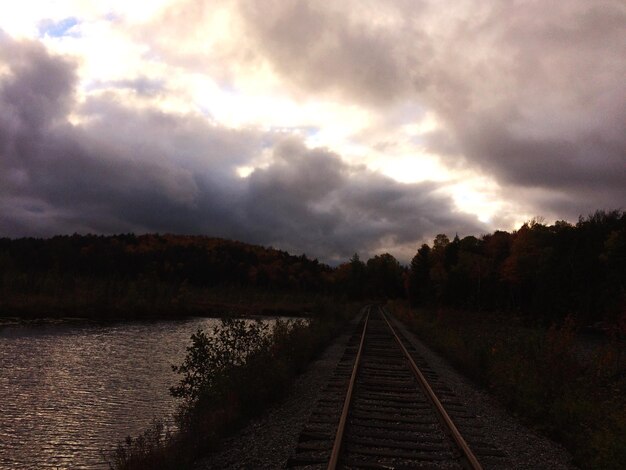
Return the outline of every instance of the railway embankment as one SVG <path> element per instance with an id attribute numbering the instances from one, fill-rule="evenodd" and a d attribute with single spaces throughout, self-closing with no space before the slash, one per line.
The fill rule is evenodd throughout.
<path id="1" fill-rule="evenodd" d="M 625 395 L 626 381 L 623 372 L 622 343 L 606 338 L 601 345 L 582 343 L 572 320 L 545 328 L 522 325 L 512 317 L 446 310 L 436 312 L 409 310 L 405 303 L 397 303 L 392 306 L 393 313 L 409 329 L 427 344 L 429 349 L 437 351 L 438 359 L 451 364 L 475 385 L 478 395 L 485 396 L 486 403 L 493 403 L 492 409 L 504 408 L 528 429 L 539 435 L 548 436 L 569 450 L 573 463 L 582 468 L 621 469 L 626 458 L 626 408 Z M 463 395 L 471 396 L 469 391 Z"/>
<path id="2" fill-rule="evenodd" d="M 539 468 L 566 469 L 573 468 L 571 455 L 561 446 L 519 420 L 482 388 L 456 371 L 442 356 L 432 351 L 401 323 L 391 319 L 393 324 L 410 345 L 412 351 L 420 357 L 419 363 L 427 365 L 428 375 L 437 377 L 435 391 L 439 393 L 444 390 L 451 414 L 455 420 L 461 415 L 469 417 L 467 429 L 473 429 L 474 437 L 468 439 L 470 446 L 478 440 L 482 446 L 484 468 L 535 469 Z M 304 453 L 297 448 L 304 442 L 313 447 L 310 437 L 322 437 L 319 428 L 317 435 L 312 432 L 312 425 L 318 426 L 324 423 L 311 423 L 321 416 L 318 407 L 325 400 L 323 392 L 337 383 L 337 370 L 345 367 L 346 354 L 350 355 L 354 349 L 354 334 L 357 329 L 353 323 L 352 328 L 339 338 L 296 382 L 285 401 L 254 421 L 235 435 L 222 442 L 222 449 L 218 452 L 207 456 L 196 468 L 201 469 L 230 468 L 283 468 L 293 457 Z M 334 424 L 330 424 L 327 433 L 333 434 Z M 317 463 L 317 467 L 326 469 L 325 464 Z M 377 431 L 370 429 L 374 438 Z M 317 468 L 311 461 L 310 468 Z M 359 405 L 367 404 L 367 400 Z"/>
<path id="3" fill-rule="evenodd" d="M 300 433 L 304 427 L 324 388 L 332 376 L 340 359 L 344 355 L 347 344 L 358 324 L 360 315 L 345 327 L 345 331 L 314 360 L 303 374 L 296 378 L 284 400 L 269 408 L 266 413 L 253 419 L 248 425 L 232 435 L 222 440 L 220 450 L 216 451 L 196 462 L 195 470 L 248 469 L 254 468 L 263 469 L 278 469 L 283 468 L 287 460 L 297 445 Z"/>

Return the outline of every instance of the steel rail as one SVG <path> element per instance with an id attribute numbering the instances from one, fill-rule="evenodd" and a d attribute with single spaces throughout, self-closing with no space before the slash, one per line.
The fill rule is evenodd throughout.
<path id="1" fill-rule="evenodd" d="M 369 305 L 358 350 L 345 399 L 331 454 L 327 469 L 330 470 L 336 470 L 338 463 L 346 424 L 353 393 L 354 386 L 361 357 L 367 329 L 369 317 L 371 311 L 371 307 Z"/>
<path id="2" fill-rule="evenodd" d="M 382 308 L 380 310 L 382 315 L 393 334 L 394 338 L 408 360 L 410 367 L 424 391 L 436 409 L 442 422 L 448 430 L 451 436 L 459 448 L 469 468 L 473 470 L 483 470 L 481 465 L 454 423 L 432 389 L 410 354 L 400 339 L 387 317 Z"/>

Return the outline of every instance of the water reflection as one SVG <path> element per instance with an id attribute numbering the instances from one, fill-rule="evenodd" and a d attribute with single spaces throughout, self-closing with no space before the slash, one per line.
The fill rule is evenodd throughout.
<path id="1" fill-rule="evenodd" d="M 123 436 L 139 434 L 155 417 L 170 417 L 175 409 L 175 400 L 168 395 L 168 388 L 178 380 L 169 365 L 181 363 L 191 334 L 201 327 L 209 330 L 218 320 L 213 319 L 194 319 L 189 321 L 122 324 L 103 326 L 75 324 L 0 327 L 0 468 L 13 469 L 52 468 L 107 468 L 99 450 L 113 447 Z"/>

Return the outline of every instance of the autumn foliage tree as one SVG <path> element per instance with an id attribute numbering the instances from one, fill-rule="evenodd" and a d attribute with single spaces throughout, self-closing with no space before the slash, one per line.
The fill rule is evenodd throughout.
<path id="1" fill-rule="evenodd" d="M 451 241 L 443 234 L 437 235 L 432 246 L 422 245 L 411 262 L 409 273 L 409 297 L 412 305 L 428 305 L 451 306 L 468 309 L 511 310 L 532 318 L 548 321 L 574 315 L 587 322 L 603 320 L 616 324 L 626 308 L 626 216 L 623 211 L 598 212 L 586 218 L 580 218 L 576 226 L 561 220 L 550 226 L 536 219 L 522 225 L 519 230 L 510 233 L 499 231 L 479 237 L 469 236 L 462 239 L 456 237 Z"/>
<path id="2" fill-rule="evenodd" d="M 207 289 L 221 290 L 256 289 L 266 292 L 283 292 L 312 294 L 332 292 L 332 268 L 306 256 L 294 256 L 283 251 L 229 240 L 208 237 L 152 234 L 143 235 L 125 234 L 110 236 L 76 235 L 59 236 L 48 239 L 23 238 L 19 239 L 0 239 L 0 315 L 20 315 L 127 316 L 179 315 L 188 313 L 193 292 L 198 301 Z"/>

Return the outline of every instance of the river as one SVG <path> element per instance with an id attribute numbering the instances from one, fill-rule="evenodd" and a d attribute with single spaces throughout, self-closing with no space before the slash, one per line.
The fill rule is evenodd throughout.
<path id="1" fill-rule="evenodd" d="M 137 435 L 156 418 L 170 419 L 176 408 L 176 400 L 169 396 L 168 388 L 177 382 L 177 376 L 171 369 L 171 365 L 181 363 L 191 336 L 198 328 L 210 329 L 219 319 L 196 318 L 183 321 L 162 321 L 105 325 L 60 322 L 23 325 L 0 326 L 0 469 L 56 469 L 107 468 L 101 450 L 111 449 L 127 435 Z"/>

